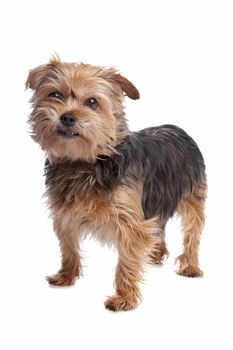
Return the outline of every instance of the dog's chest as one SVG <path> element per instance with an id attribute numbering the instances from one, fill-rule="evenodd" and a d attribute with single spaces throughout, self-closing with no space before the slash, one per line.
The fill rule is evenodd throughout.
<path id="1" fill-rule="evenodd" d="M 112 193 L 98 191 L 96 188 L 86 181 L 79 181 L 75 180 L 70 180 L 65 182 L 61 181 L 54 183 L 51 187 L 47 189 L 47 194 L 49 199 L 49 203 L 52 208 L 62 209 L 65 211 L 74 212 L 78 212 L 82 217 L 87 215 L 93 217 L 100 216 L 107 211 L 110 206 L 112 197 Z"/>
<path id="2" fill-rule="evenodd" d="M 114 204 L 109 201 L 105 198 L 96 196 L 92 198 L 79 198 L 78 196 L 68 206 L 66 202 L 60 204 L 52 208 L 53 216 L 54 221 L 58 222 L 60 228 L 65 234 L 71 232 L 76 236 L 85 236 L 90 234 L 96 238 L 104 244 L 112 245 L 116 243 L 117 221 L 115 215 Z"/>
<path id="3" fill-rule="evenodd" d="M 93 206 L 93 199 L 98 202 L 105 202 L 109 200 L 109 198 L 117 185 L 115 169 L 110 161 L 109 161 L 93 164 L 82 161 L 69 162 L 69 161 L 64 162 L 52 165 L 46 160 L 45 169 L 47 194 L 50 199 L 50 203 L 53 205 L 75 205 L 79 202 L 85 203 L 85 206 Z"/>
<path id="4" fill-rule="evenodd" d="M 96 180 L 92 173 L 87 173 L 81 172 L 73 174 L 69 173 L 69 177 L 65 171 L 57 171 L 55 172 L 46 174 L 46 179 L 47 189 L 46 194 L 48 198 L 48 202 L 51 210 L 54 216 L 62 218 L 63 224 L 68 225 L 90 226 L 90 225 L 98 227 L 103 225 L 109 222 L 112 215 L 113 199 L 113 192 L 105 189 L 101 189 L 96 182 Z"/>
<path id="5" fill-rule="evenodd" d="M 114 244 L 118 230 L 118 204 L 117 195 L 119 187 L 114 180 L 114 172 L 108 167 L 99 169 L 98 167 L 93 168 L 88 164 L 76 162 L 77 163 L 65 163 L 52 166 L 48 164 L 47 168 L 45 169 L 47 190 L 46 193 L 53 219 L 59 229 L 55 231 L 72 232 L 76 235 L 85 235 L 91 233 L 98 239 L 104 243 L 110 244 Z"/>

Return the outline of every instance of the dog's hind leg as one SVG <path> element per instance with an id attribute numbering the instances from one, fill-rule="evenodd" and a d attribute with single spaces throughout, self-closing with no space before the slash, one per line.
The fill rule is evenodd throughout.
<path id="1" fill-rule="evenodd" d="M 177 273 L 180 275 L 191 277 L 195 277 L 202 276 L 203 274 L 199 267 L 198 259 L 198 255 L 200 239 L 201 233 L 204 225 L 205 219 L 204 209 L 205 207 L 206 190 L 206 186 L 201 186 L 199 190 L 192 194 L 188 197 L 182 200 L 179 206 L 178 211 L 181 217 L 182 229 L 184 237 L 183 240 L 183 254 L 179 256 L 176 260 L 179 266 Z"/>
<path id="2" fill-rule="evenodd" d="M 152 264 L 162 264 L 165 258 L 169 256 L 169 252 L 165 241 L 165 228 L 166 224 L 162 224 L 164 225 L 158 225 L 162 227 L 161 228 L 158 232 L 155 233 L 157 239 L 153 249 L 149 255 L 149 263 Z"/>

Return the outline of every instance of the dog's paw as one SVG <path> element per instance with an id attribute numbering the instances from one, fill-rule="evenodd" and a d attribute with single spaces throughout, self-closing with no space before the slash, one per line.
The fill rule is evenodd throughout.
<path id="1" fill-rule="evenodd" d="M 115 295 L 113 296 L 108 298 L 105 302 L 105 307 L 110 310 L 113 311 L 125 311 L 134 309 L 137 307 L 138 303 L 137 301 L 126 297 L 126 296 Z"/>
<path id="2" fill-rule="evenodd" d="M 189 277 L 201 277 L 203 276 L 203 272 L 197 267 L 190 265 L 186 266 L 188 267 L 182 268 L 181 266 L 177 272 L 178 275 Z"/>
<path id="3" fill-rule="evenodd" d="M 176 263 L 177 263 L 179 268 L 178 269 L 176 273 L 179 275 L 189 277 L 202 277 L 203 275 L 203 273 L 197 265 L 191 264 L 190 263 L 187 257 L 183 254 L 178 257 L 177 256 Z"/>
<path id="4" fill-rule="evenodd" d="M 153 250 L 149 253 L 148 260 L 149 264 L 157 264 L 161 265 L 165 259 L 169 257 L 169 252 L 164 241 L 160 241 L 162 242 L 158 243 L 155 245 Z"/>
<path id="5" fill-rule="evenodd" d="M 148 259 L 148 263 L 152 265 L 162 265 L 164 261 L 169 255 L 168 250 L 166 253 L 159 251 L 155 251 L 150 254 L 149 255 Z"/>
<path id="6" fill-rule="evenodd" d="M 58 273 L 52 276 L 47 276 L 46 278 L 47 280 L 50 285 L 58 286 L 62 287 L 69 286 L 73 285 L 75 282 L 75 277 L 70 275 L 64 274 L 58 272 Z"/>

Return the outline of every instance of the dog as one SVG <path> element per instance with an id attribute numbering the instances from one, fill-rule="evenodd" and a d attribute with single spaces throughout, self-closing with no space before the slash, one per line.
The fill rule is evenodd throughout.
<path id="1" fill-rule="evenodd" d="M 61 267 L 57 274 L 47 278 L 49 284 L 57 286 L 71 286 L 82 273 L 80 242 L 88 233 L 105 244 L 113 245 L 118 251 L 118 263 L 115 274 L 115 284 L 116 294 L 106 299 L 105 307 L 114 311 L 134 309 L 142 299 L 139 284 L 143 279 L 144 263 L 161 264 L 169 253 L 165 241 L 165 227 L 168 220 L 177 212 L 181 218 L 183 237 L 183 252 L 177 259 L 179 275 L 194 277 L 202 276 L 198 261 L 198 253 L 201 234 L 205 219 L 205 202 L 207 190 L 205 167 L 203 157 L 196 143 L 187 133 L 177 126 L 167 125 L 147 128 L 138 132 L 130 132 L 124 112 L 124 96 L 137 101 L 140 96 L 137 88 L 114 68 L 109 68 L 80 63 L 64 63 L 57 57 L 53 57 L 48 64 L 41 65 L 30 71 L 25 85 L 34 91 L 31 100 L 32 110 L 29 119 L 32 137 L 46 153 L 45 173 L 46 179 L 46 193 L 55 231 L 59 240 L 62 257 Z"/>

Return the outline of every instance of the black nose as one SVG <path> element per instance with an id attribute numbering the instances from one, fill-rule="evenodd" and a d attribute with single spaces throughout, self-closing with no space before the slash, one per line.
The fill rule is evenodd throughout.
<path id="1" fill-rule="evenodd" d="M 71 115 L 73 114 L 64 113 L 66 114 L 61 115 L 60 119 L 62 123 L 65 127 L 71 127 L 75 124 L 76 120 L 75 116 Z"/>

